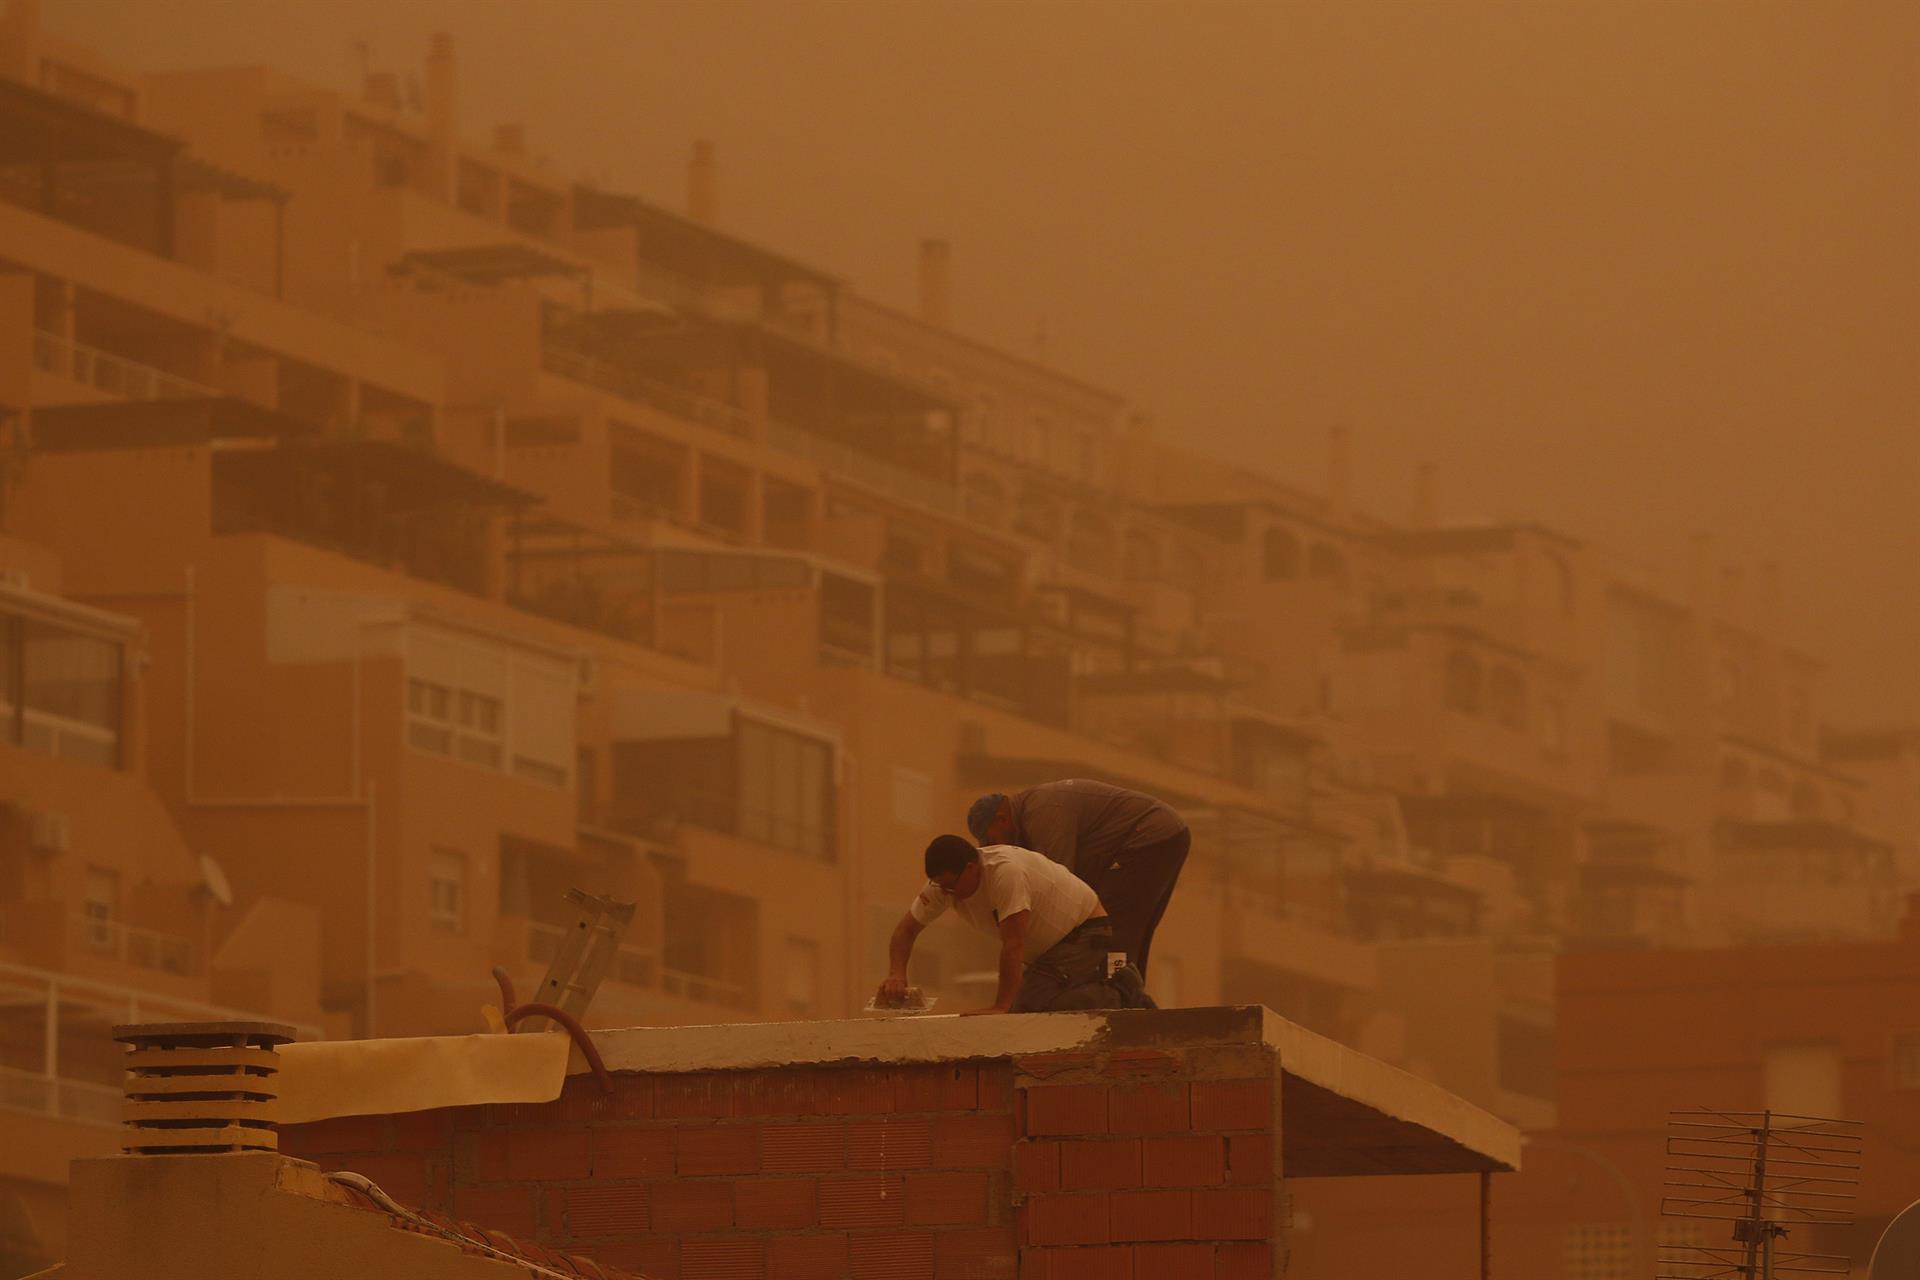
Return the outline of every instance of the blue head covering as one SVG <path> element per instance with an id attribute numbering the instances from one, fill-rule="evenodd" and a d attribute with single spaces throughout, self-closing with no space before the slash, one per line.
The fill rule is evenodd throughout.
<path id="1" fill-rule="evenodd" d="M 1003 793 L 990 793 L 980 796 L 968 809 L 966 817 L 968 828 L 976 841 L 984 841 L 987 835 L 988 827 L 999 808 L 1008 799 Z"/>

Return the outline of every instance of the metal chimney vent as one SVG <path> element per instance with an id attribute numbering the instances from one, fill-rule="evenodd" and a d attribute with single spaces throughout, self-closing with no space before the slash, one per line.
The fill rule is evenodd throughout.
<path id="1" fill-rule="evenodd" d="M 252 1150 L 277 1150 L 278 1046 L 294 1040 L 293 1028 L 279 1024 L 244 1022 L 133 1024 L 114 1028 L 114 1039 L 129 1046 L 123 1104 L 124 1150 L 131 1155 L 210 1154 Z"/>

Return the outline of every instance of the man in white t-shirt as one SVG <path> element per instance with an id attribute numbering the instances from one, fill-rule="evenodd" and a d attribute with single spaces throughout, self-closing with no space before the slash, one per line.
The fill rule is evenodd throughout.
<path id="1" fill-rule="evenodd" d="M 924 857 L 928 882 L 896 927 L 890 945 L 890 974 L 877 993 L 880 1004 L 895 1004 L 906 994 L 908 962 L 919 932 L 951 907 L 967 923 L 1001 940 L 996 1003 L 973 1014 L 1123 1007 L 1140 1003 L 1137 975 L 1127 968 L 1110 980 L 1106 960 L 1112 948 L 1112 927 L 1095 891 L 1066 868 L 1034 851 L 1004 844 L 978 848 L 962 837 L 944 834 L 929 844 Z"/>

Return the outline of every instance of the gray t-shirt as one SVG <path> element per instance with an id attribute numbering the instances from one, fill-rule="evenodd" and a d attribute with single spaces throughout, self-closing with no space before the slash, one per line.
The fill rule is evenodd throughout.
<path id="1" fill-rule="evenodd" d="M 1122 851 L 1169 840 L 1188 828 L 1176 812 L 1154 797 L 1097 781 L 1074 779 L 1038 785 L 1010 796 L 1019 844 L 1047 855 L 1084 879 L 1104 872 Z"/>

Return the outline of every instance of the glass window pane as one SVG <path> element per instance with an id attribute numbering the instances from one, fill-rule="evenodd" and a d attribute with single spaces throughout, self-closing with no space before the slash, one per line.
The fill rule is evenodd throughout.
<path id="1" fill-rule="evenodd" d="M 765 727 L 743 719 L 739 724 L 740 767 L 739 788 L 739 832 L 744 838 L 767 842 L 771 839 L 770 825 L 773 788 L 772 733 Z"/>
<path id="2" fill-rule="evenodd" d="M 45 624 L 30 622 L 25 625 L 24 669 L 25 703 L 31 709 L 111 730 L 118 730 L 119 708 L 120 646 L 111 642 L 67 632 Z"/>

